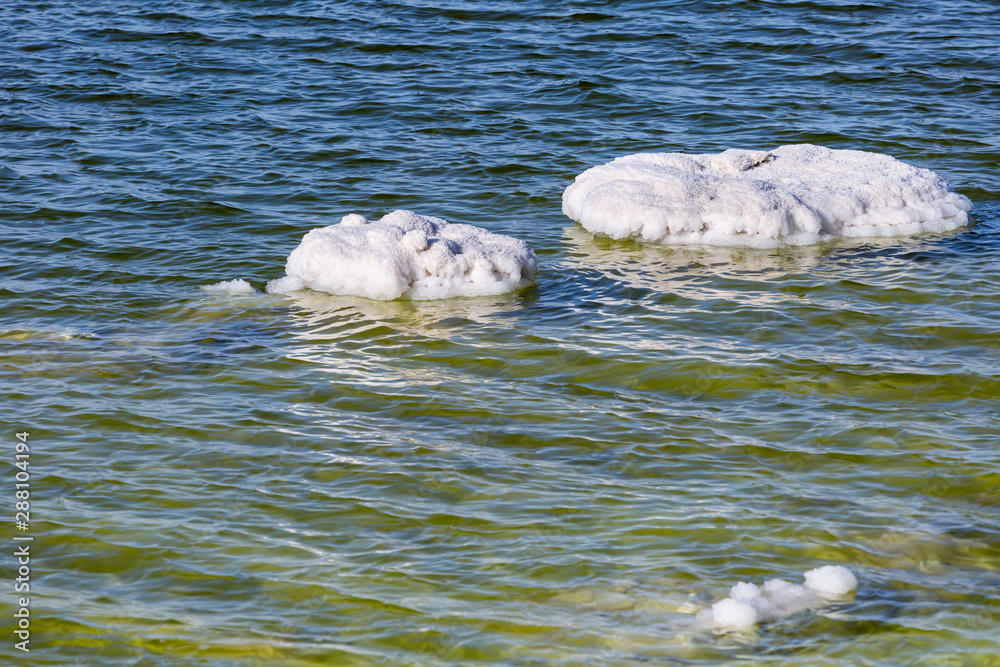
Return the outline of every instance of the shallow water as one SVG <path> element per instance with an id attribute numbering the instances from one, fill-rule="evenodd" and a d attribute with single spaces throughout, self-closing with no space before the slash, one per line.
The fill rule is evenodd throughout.
<path id="1" fill-rule="evenodd" d="M 5 249 L 0 360 L 6 435 L 31 431 L 32 551 L 31 655 L 15 652 L 10 627 L 16 594 L 0 595 L 1 653 L 39 665 L 282 665 L 997 664 L 1000 660 L 1000 487 L 997 400 L 1000 396 L 1000 149 L 997 3 L 611 2 L 204 2 L 111 3 L 99 0 L 75 7 L 21 2 L 0 16 L 0 145 L 0 237 Z M 635 151 L 711 152 L 799 142 L 882 152 L 940 173 L 975 204 L 970 228 L 948 235 L 770 250 L 660 248 L 593 238 L 560 213 L 561 190 L 583 169 Z M 318 294 L 237 296 L 202 293 L 200 286 L 243 276 L 257 287 L 283 274 L 284 259 L 306 231 L 355 211 L 375 218 L 397 207 L 482 226 L 529 241 L 540 257 L 539 279 L 522 293 L 492 298 L 383 303 Z M 828 563 L 848 566 L 860 581 L 856 596 L 763 624 L 753 632 L 721 633 L 693 626 L 694 615 L 741 581 L 789 578 Z M 2 494 L 13 496 L 12 466 Z"/>

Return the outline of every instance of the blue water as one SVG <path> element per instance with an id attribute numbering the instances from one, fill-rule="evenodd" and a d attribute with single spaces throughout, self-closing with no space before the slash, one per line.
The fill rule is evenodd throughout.
<path id="1" fill-rule="evenodd" d="M 1000 9 L 995 2 L 436 2 L 96 2 L 15 4 L 0 12 L 0 373 L 6 461 L 14 462 L 15 432 L 31 432 L 32 574 L 30 655 L 14 649 L 12 584 L 0 598 L 0 655 L 39 665 L 562 665 L 717 664 L 988 665 L 1000 662 L 1000 504 L 997 443 L 1000 388 L 1000 40 Z M 579 172 L 622 155 L 643 151 L 704 152 L 805 143 L 885 153 L 936 172 L 974 202 L 971 226 L 952 234 L 769 250 L 666 248 L 595 239 L 560 213 L 561 193 Z M 533 245 L 541 268 L 532 288 L 503 297 L 382 303 L 317 294 L 232 296 L 201 293 L 200 286 L 242 277 L 259 289 L 284 273 L 284 260 L 306 232 L 353 212 L 376 218 L 399 207 L 516 236 Z M 828 563 L 848 566 L 859 578 L 857 594 L 738 633 L 693 626 L 694 613 L 725 597 L 734 582 L 789 578 Z M 10 540 L 0 576 L 11 583 L 17 574 Z M 13 514 L 13 464 L 0 485 Z"/>

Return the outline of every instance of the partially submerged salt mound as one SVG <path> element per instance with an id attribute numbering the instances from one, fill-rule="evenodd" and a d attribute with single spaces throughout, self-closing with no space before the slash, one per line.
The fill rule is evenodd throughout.
<path id="1" fill-rule="evenodd" d="M 233 295 L 254 294 L 258 292 L 255 288 L 243 279 L 234 279 L 236 280 L 224 281 L 210 285 L 203 286 L 199 289 L 206 292 L 220 293 Z"/>
<path id="2" fill-rule="evenodd" d="M 370 221 L 358 214 L 346 215 L 339 224 L 309 231 L 288 257 L 285 277 L 268 283 L 267 292 L 287 292 L 306 288 L 338 295 L 361 296 L 381 301 L 405 297 L 417 300 L 501 294 L 525 285 L 534 277 L 537 267 L 536 255 L 524 241 L 465 224 L 450 224 L 441 218 L 422 216 L 406 210 L 396 210 L 377 221 Z"/>
<path id="3" fill-rule="evenodd" d="M 706 624 L 719 629 L 729 630 L 749 628 L 762 621 L 783 617 L 804 609 L 817 606 L 831 599 L 848 594 L 856 589 L 857 581 L 853 573 L 844 566 L 828 565 L 806 572 L 804 585 L 797 585 L 781 579 L 772 579 L 764 583 L 762 588 L 752 583 L 741 582 L 731 587 L 730 596 L 699 612 L 697 619 Z"/>
<path id="4" fill-rule="evenodd" d="M 966 224 L 971 203 L 930 170 L 914 167 L 885 155 L 802 144 L 783 146 L 772 151 L 728 150 L 720 154 L 643 153 L 626 156 L 583 172 L 563 193 L 563 212 L 591 232 L 617 239 L 631 239 L 671 244 L 694 243 L 767 247 L 783 244 L 806 244 L 833 237 L 887 236 L 953 230 Z"/>

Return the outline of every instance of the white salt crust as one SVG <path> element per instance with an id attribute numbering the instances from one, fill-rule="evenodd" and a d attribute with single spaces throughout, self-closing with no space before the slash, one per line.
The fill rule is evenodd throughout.
<path id="1" fill-rule="evenodd" d="M 584 171 L 563 193 L 563 212 L 591 232 L 614 238 L 673 244 L 737 245 L 771 247 L 785 244 L 802 245 L 837 237 L 891 236 L 952 230 L 966 225 L 972 204 L 934 173 L 880 154 L 799 144 L 780 147 L 770 151 L 729 150 L 716 154 L 645 153 L 629 155 Z"/>
<path id="2" fill-rule="evenodd" d="M 221 293 L 234 295 L 251 294 L 256 294 L 257 290 L 245 280 L 239 279 L 235 279 L 201 287 L 201 291 L 216 293 Z"/>
<path id="3" fill-rule="evenodd" d="M 761 588 L 752 583 L 740 582 L 733 586 L 728 597 L 701 611 L 697 616 L 698 621 L 715 628 L 725 630 L 747 629 L 762 621 L 783 617 L 804 609 L 818 606 L 832 598 L 845 595 L 857 589 L 857 581 L 853 573 L 845 566 L 829 565 L 805 572 L 803 586 L 780 579 L 770 579 Z"/>
<path id="4" fill-rule="evenodd" d="M 523 241 L 470 225 L 449 223 L 439 218 L 419 215 L 410 211 L 397 210 L 374 222 L 356 214 L 347 215 L 338 224 L 310 231 L 288 257 L 285 277 L 267 283 L 267 292 L 289 292 L 307 288 L 332 294 L 386 300 L 404 297 L 416 300 L 439 299 L 460 296 L 480 296 L 506 293 L 528 284 L 537 272 L 537 261 L 533 250 Z"/>

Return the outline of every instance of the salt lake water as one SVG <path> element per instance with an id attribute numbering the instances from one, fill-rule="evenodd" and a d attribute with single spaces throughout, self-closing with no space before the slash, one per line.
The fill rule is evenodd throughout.
<path id="1" fill-rule="evenodd" d="M 622 2 L 359 0 L 44 3 L 30 0 L 6 5 L 0 15 L 0 367 L 6 525 L 0 575 L 0 656 L 32 665 L 832 665 L 997 665 L 1000 659 L 1000 6 L 991 0 Z M 596 238 L 561 214 L 561 193 L 581 171 L 629 153 L 771 149 L 795 142 L 878 152 L 936 172 L 974 203 L 968 227 L 945 234 L 766 249 L 668 247 Z M 233 295 L 201 292 L 200 286 L 243 277 L 258 289 L 284 274 L 285 259 L 306 232 L 354 212 L 376 219 L 399 208 L 522 238 L 538 253 L 538 278 L 524 291 L 489 298 L 381 302 L 316 293 Z M 734 632 L 702 627 L 694 619 L 740 582 L 801 581 L 805 571 L 843 565 L 857 576 L 857 592 Z M 31 535 L 30 654 L 15 649 L 15 536 Z M 31 524 L 26 534 L 14 529 L 15 433 L 30 432 Z"/>

